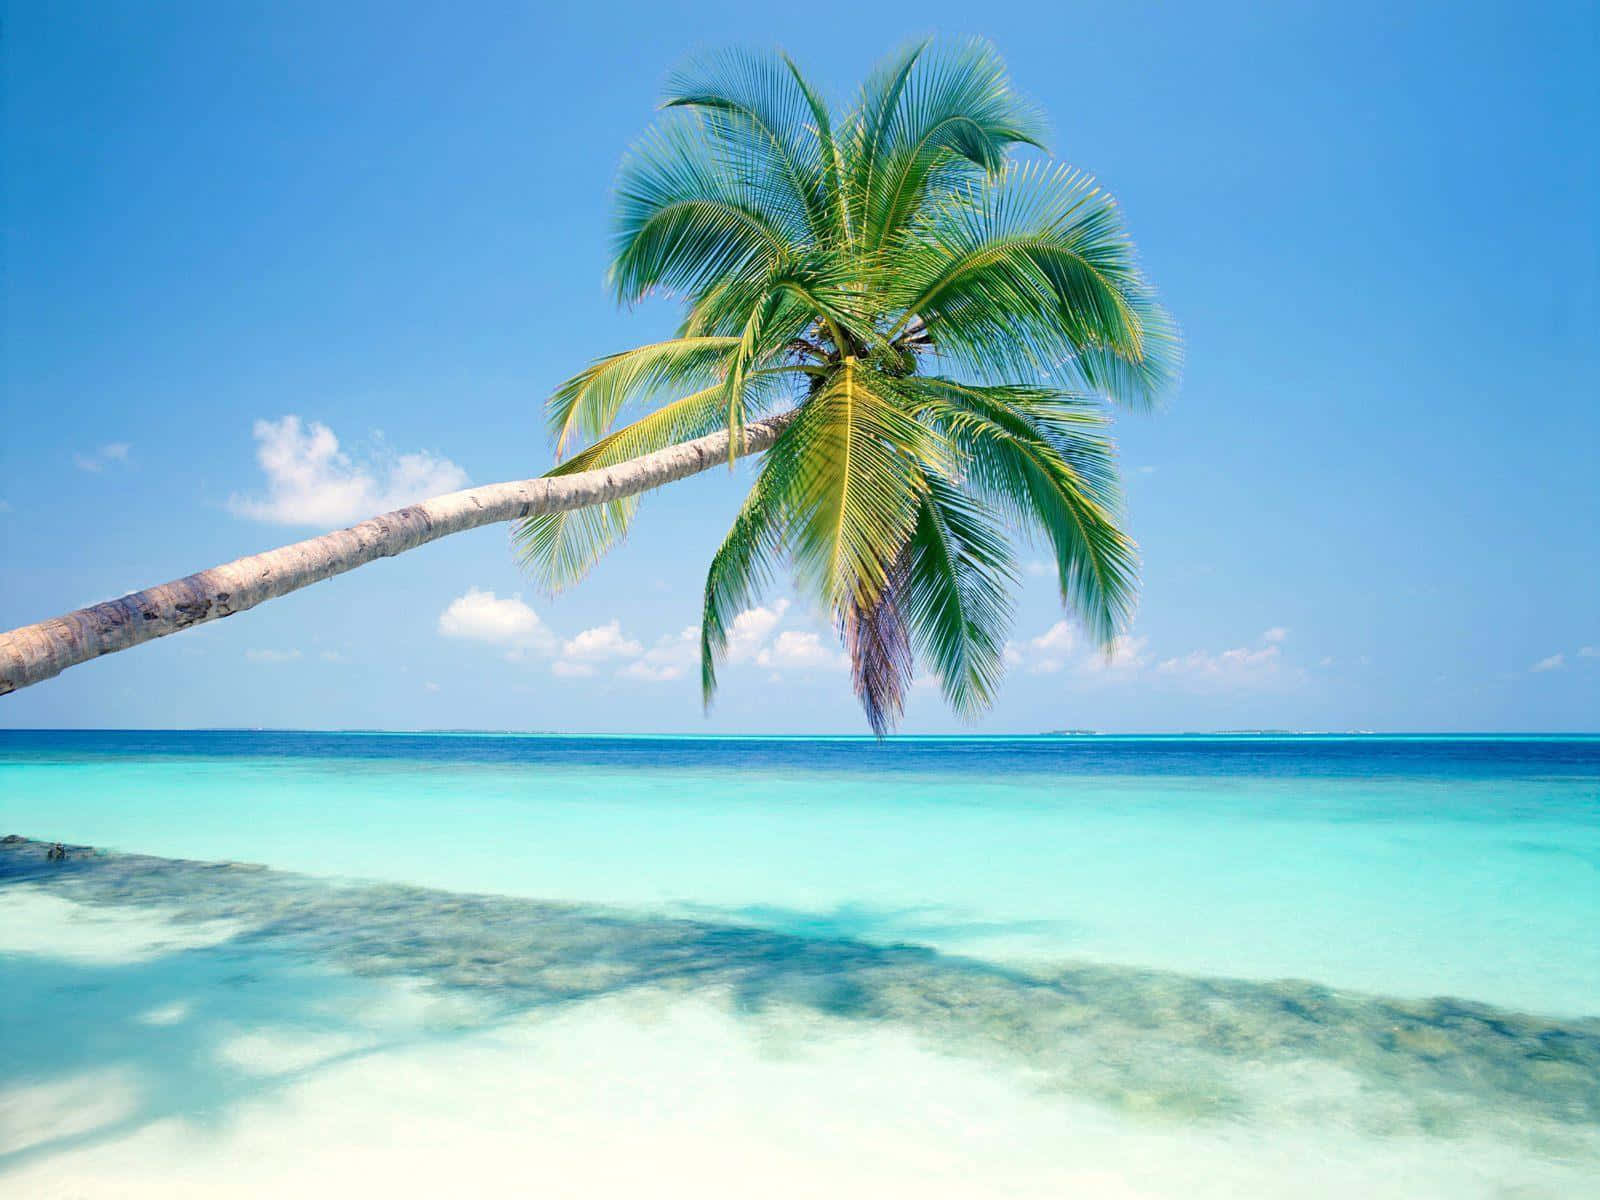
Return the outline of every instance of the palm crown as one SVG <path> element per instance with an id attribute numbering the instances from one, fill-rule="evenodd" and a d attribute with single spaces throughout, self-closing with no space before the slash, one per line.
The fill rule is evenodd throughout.
<path id="1" fill-rule="evenodd" d="M 985 42 L 916 45 L 882 63 L 849 110 L 835 114 L 787 56 L 728 52 L 696 61 L 669 80 L 663 120 L 626 156 L 619 175 L 613 285 L 624 302 L 668 292 L 686 304 L 679 336 L 601 359 L 557 389 L 547 406 L 559 456 L 577 439 L 592 442 L 553 473 L 601 468 L 724 427 L 737 439 L 752 419 L 782 413 L 786 422 L 707 573 L 701 634 L 702 688 L 709 704 L 732 620 L 788 562 L 798 586 L 833 618 L 849 656 L 855 689 L 877 734 L 894 727 L 919 660 L 960 715 L 971 719 L 990 705 L 1001 673 L 1016 576 L 1012 537 L 1038 537 L 1052 550 L 1064 602 L 1104 646 L 1128 619 L 1138 583 L 1135 545 L 1120 527 L 1120 491 L 1104 403 L 1149 406 L 1172 380 L 1180 349 L 1175 329 L 1139 270 L 1113 200 L 1082 174 L 1041 160 L 1014 162 L 1015 147 L 1043 147 L 1041 115 L 1012 89 L 1000 58 Z M 575 581 L 625 533 L 638 503 L 636 497 L 599 507 L 530 517 L 516 532 L 523 561 L 553 590 Z M 613 432 L 627 408 L 655 407 Z"/>

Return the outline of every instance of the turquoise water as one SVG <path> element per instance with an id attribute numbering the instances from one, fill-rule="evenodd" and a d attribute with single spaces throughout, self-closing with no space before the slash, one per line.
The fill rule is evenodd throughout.
<path id="1" fill-rule="evenodd" d="M 521 1181 L 551 1195 L 726 1194 L 705 1181 L 740 1179 L 772 1196 L 1437 1197 L 1564 1197 L 1591 1193 L 1600 1168 L 1600 738 L 1465 738 L 687 739 L 385 734 L 0 732 L 0 831 L 70 844 L 63 863 L 38 842 L 0 842 L 0 1192 L 22 1196 L 408 1195 Z"/>
<path id="2" fill-rule="evenodd" d="M 40 733 L 0 731 L 0 831 L 169 856 L 244 860 L 324 875 L 379 879 L 718 918 L 796 933 L 915 943 L 994 959 L 1070 958 L 1257 979 L 1288 977 L 1403 996 L 1452 995 L 1551 1014 L 1600 1014 L 1600 741 L 1593 738 L 1186 738 L 813 740 L 257 733 Z"/>

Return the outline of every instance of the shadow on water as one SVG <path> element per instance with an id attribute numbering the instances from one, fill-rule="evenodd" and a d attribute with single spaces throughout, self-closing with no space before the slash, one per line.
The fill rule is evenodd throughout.
<path id="1" fill-rule="evenodd" d="M 820 912 L 760 903 L 728 907 L 700 905 L 676 905 L 673 911 L 692 918 L 720 923 L 735 922 L 807 938 L 844 939 L 883 943 L 922 945 L 1039 939 L 1058 945 L 1083 932 L 1080 926 L 1061 920 L 997 920 L 963 919 L 939 905 L 887 907 L 848 902 Z"/>
<path id="2" fill-rule="evenodd" d="M 345 885 L 253 867 L 81 852 L 53 863 L 39 842 L 0 844 L 0 910 L 16 884 L 85 905 L 175 911 L 177 923 L 232 922 L 236 931 L 215 946 L 165 951 L 136 962 L 84 963 L 31 954 L 0 958 L 0 990 L 10 997 L 4 1088 L 46 1085 L 94 1070 L 132 1071 L 138 1083 L 132 1109 L 89 1128 L 36 1139 L 0 1156 L 0 1169 L 170 1118 L 223 1124 L 240 1103 L 353 1057 L 604 997 L 628 995 L 715 995 L 752 1020 L 788 1018 L 879 1024 L 908 1031 L 931 1048 L 1023 1069 L 1038 1086 L 1157 1121 L 1336 1124 L 1375 1135 L 1497 1136 L 1561 1157 L 1600 1157 L 1600 1019 L 1553 1020 L 1453 999 L 1408 1001 L 1329 989 L 1302 981 L 1250 982 L 1082 963 L 1013 968 L 849 936 L 812 936 L 708 919 L 665 919 L 587 907 L 385 884 Z M 255 1029 L 285 1029 L 327 1037 L 328 1053 L 275 1073 L 230 1060 L 227 1049 Z M 386 1020 L 372 1015 L 378 979 L 416 981 L 442 1020 Z M 867 910 L 850 910 L 842 923 L 864 931 L 881 926 Z"/>

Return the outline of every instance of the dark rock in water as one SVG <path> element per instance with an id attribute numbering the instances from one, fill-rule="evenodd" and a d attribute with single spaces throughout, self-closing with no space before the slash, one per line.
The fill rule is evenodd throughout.
<path id="1" fill-rule="evenodd" d="M 63 861 L 67 860 L 69 856 L 66 847 L 60 843 L 56 843 L 47 851 L 46 858 L 50 861 Z"/>
<path id="2" fill-rule="evenodd" d="M 14 845 L 26 843 L 28 839 L 20 835 L 14 834 L 9 834 L 0 839 L 0 845 Z"/>

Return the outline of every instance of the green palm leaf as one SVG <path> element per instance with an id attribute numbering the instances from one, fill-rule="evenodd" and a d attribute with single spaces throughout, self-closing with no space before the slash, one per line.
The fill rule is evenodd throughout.
<path id="1" fill-rule="evenodd" d="M 961 718 L 974 721 L 991 705 L 1002 674 L 1005 638 L 1011 616 L 1011 593 L 1018 582 L 1012 556 L 1003 531 L 979 503 L 948 482 L 932 477 L 906 554 L 907 570 L 903 605 L 918 653 L 940 682 L 945 699 Z"/>
<path id="2" fill-rule="evenodd" d="M 538 514 L 524 519 L 514 528 L 513 541 L 521 564 L 551 595 L 581 580 L 607 552 L 625 537 L 641 498 L 634 496 L 571 510 Z M 724 392 L 719 383 L 675 401 L 608 436 L 546 474 L 558 476 L 616 465 L 637 457 L 722 428 Z"/>
<path id="3" fill-rule="evenodd" d="M 1108 388 L 1107 400 L 1145 406 L 1173 381 L 1179 361 L 1177 333 L 1140 272 L 1114 200 L 1087 177 L 1067 168 L 1011 168 L 999 177 L 973 186 L 927 211 L 899 249 L 893 301 L 905 315 L 900 324 L 919 319 L 942 353 L 992 379 L 1056 375 L 1095 391 Z"/>
<path id="4" fill-rule="evenodd" d="M 1011 88 L 1001 58 L 988 42 L 976 41 L 923 47 L 902 76 L 898 70 L 889 77 L 900 85 L 886 90 L 880 102 L 872 106 L 871 135 L 863 144 L 862 160 L 857 164 L 863 245 L 870 250 L 884 245 L 916 215 L 930 192 L 946 193 L 1004 168 L 1008 149 L 1021 143 L 1043 148 L 1043 117 Z"/>
<path id="5" fill-rule="evenodd" d="M 944 467 L 944 452 L 928 427 L 917 422 L 899 405 L 890 380 L 848 358 L 826 386 L 804 404 L 797 418 L 769 453 L 770 466 L 794 481 L 785 491 L 788 551 L 804 586 L 840 614 L 851 604 L 872 602 L 886 586 L 892 565 L 913 530 L 928 469 Z"/>
<path id="6" fill-rule="evenodd" d="M 671 77 L 661 123 L 628 153 L 619 174 L 613 284 L 623 302 L 671 292 L 685 303 L 678 337 L 603 359 L 558 388 L 547 413 L 560 451 L 574 438 L 600 439 L 556 470 L 607 466 L 719 427 L 738 432 L 753 414 L 781 401 L 795 412 L 761 462 L 753 486 L 707 572 L 701 630 L 702 694 L 709 705 L 734 622 L 782 569 L 834 624 L 850 659 L 852 683 L 873 730 L 881 735 L 898 723 L 917 667 L 938 676 L 945 700 L 965 720 L 982 715 L 999 688 L 1016 579 L 1010 534 L 1043 539 L 1055 558 L 1063 603 L 1106 646 L 1128 624 L 1137 590 L 1137 549 L 1121 525 L 1121 491 L 1103 402 L 1147 407 L 1173 385 L 1181 358 L 1179 334 L 1139 267 L 1117 205 L 1086 176 L 1063 167 L 1012 162 L 1016 147 L 1043 145 L 1043 118 L 1012 86 L 1000 58 L 987 43 L 924 41 L 891 56 L 871 75 L 850 111 L 836 114 L 788 57 L 734 51 L 701 56 Z M 552 589 L 574 581 L 627 532 L 635 501 L 527 520 L 515 535 L 525 565 Z M 607 436 L 626 408 L 665 402 L 658 410 Z"/>
<path id="7" fill-rule="evenodd" d="M 920 398 L 918 414 L 939 426 L 964 455 L 966 485 L 1005 512 L 1020 528 L 1040 533 L 1054 552 L 1063 603 L 1077 614 L 1102 646 L 1109 646 L 1131 614 L 1138 586 L 1137 548 L 1117 522 L 1121 504 L 1112 442 L 1102 434 L 1106 421 L 1089 404 L 1035 388 L 979 387 L 936 378 L 908 380 L 905 386 Z"/>
<path id="8" fill-rule="evenodd" d="M 556 456 L 561 457 L 574 434 L 592 439 L 604 436 L 626 404 L 643 402 L 664 390 L 705 387 L 726 373 L 728 365 L 739 348 L 739 339 L 731 337 L 686 337 L 650 344 L 602 358 L 557 388 L 547 403 L 547 422 L 556 441 Z"/>
<path id="9" fill-rule="evenodd" d="M 707 131 L 723 161 L 761 195 L 763 206 L 780 210 L 805 223 L 806 238 L 814 242 L 828 240 L 836 211 L 832 195 L 832 149 L 825 126 L 816 125 L 817 101 L 809 86 L 787 59 L 735 50 L 723 50 L 698 57 L 675 72 L 668 83 L 664 107 L 694 109 L 703 115 Z"/>

